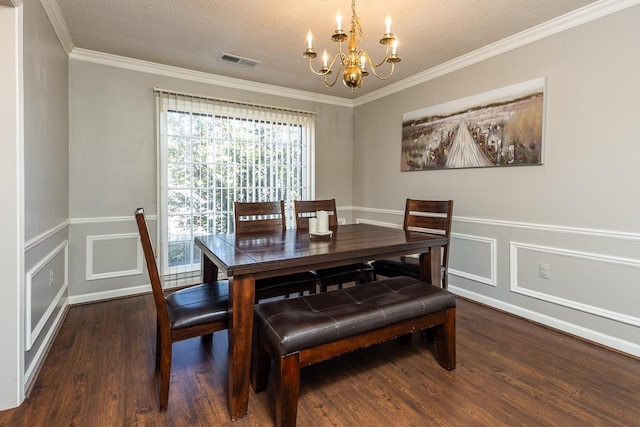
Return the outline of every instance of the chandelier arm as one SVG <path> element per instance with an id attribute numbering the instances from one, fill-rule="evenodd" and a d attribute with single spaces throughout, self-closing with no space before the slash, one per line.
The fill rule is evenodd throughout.
<path id="1" fill-rule="evenodd" d="M 342 52 L 341 48 L 339 51 L 334 57 L 329 67 L 330 71 L 332 69 L 334 64 L 338 58 L 340 58 L 338 71 L 339 73 L 341 66 L 346 66 L 344 62 L 346 55 Z"/>
<path id="2" fill-rule="evenodd" d="M 380 63 L 376 64 L 374 64 L 366 50 L 362 50 L 363 53 L 366 59 L 372 69 L 378 68 L 379 67 L 385 63 L 389 57 L 389 50 L 387 47 L 387 52 L 386 52 L 384 57 Z"/>
<path id="3" fill-rule="evenodd" d="M 336 83 L 341 74 L 340 72 L 342 68 L 340 65 L 335 75 L 335 77 L 332 83 L 329 83 L 327 79 L 327 73 L 324 77 L 324 82 L 327 87 L 333 87 Z"/>
<path id="4" fill-rule="evenodd" d="M 314 70 L 311 62 L 313 58 L 309 58 L 309 67 L 312 72 L 313 73 L 318 76 L 325 76 L 331 73 L 333 66 L 337 59 L 341 54 L 342 53 L 337 53 L 334 57 L 331 63 L 328 67 L 324 67 L 320 71 L 316 71 Z"/>
<path id="5" fill-rule="evenodd" d="M 309 58 L 309 68 L 312 73 L 318 76 L 325 76 L 330 73 L 327 72 L 319 72 L 314 70 L 312 64 L 312 58 Z"/>
<path id="6" fill-rule="evenodd" d="M 384 76 L 381 76 L 377 73 L 375 68 L 372 68 L 371 70 L 376 77 L 381 80 L 385 80 L 389 79 L 392 75 L 394 71 L 395 65 L 395 63 L 391 63 L 391 68 L 388 75 Z"/>

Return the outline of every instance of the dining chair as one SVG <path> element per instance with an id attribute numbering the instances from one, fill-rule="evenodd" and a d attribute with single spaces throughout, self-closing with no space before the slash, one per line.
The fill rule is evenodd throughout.
<path id="1" fill-rule="evenodd" d="M 284 232 L 286 228 L 284 201 L 277 202 L 234 202 L 234 218 L 235 234 L 241 235 L 259 232 Z M 318 281 L 317 275 L 313 272 L 303 272 L 281 276 L 259 279 L 255 281 L 256 295 L 256 302 L 261 299 L 284 295 L 286 297 L 294 293 L 301 295 L 306 291 L 315 294 Z"/>
<path id="2" fill-rule="evenodd" d="M 152 291 L 156 309 L 156 373 L 160 373 L 159 402 L 159 411 L 166 411 L 168 406 L 172 352 L 172 343 L 200 336 L 204 340 L 210 340 L 214 332 L 228 328 L 228 282 L 224 280 L 187 287 L 165 295 L 162 288 L 156 262 L 143 208 L 137 208 L 135 214 L 141 242 L 151 283 Z"/>
<path id="3" fill-rule="evenodd" d="M 404 231 L 416 231 L 443 235 L 450 238 L 452 218 L 453 200 L 438 201 L 407 199 L 406 203 L 403 227 Z M 411 256 L 404 256 L 394 259 L 383 259 L 372 262 L 375 275 L 380 275 L 388 277 L 401 276 L 407 276 L 420 279 L 420 272 L 419 259 Z M 443 249 L 441 265 L 442 273 L 442 288 L 447 289 L 448 285 L 448 267 L 449 245 L 447 244 Z"/>
<path id="4" fill-rule="evenodd" d="M 370 263 L 364 262 L 344 266 L 314 270 L 317 275 L 321 292 L 325 292 L 328 286 L 336 285 L 339 290 L 344 283 L 355 282 L 359 284 L 372 281 L 374 277 L 374 269 Z M 294 201 L 294 206 L 297 229 L 303 230 L 309 228 L 309 218 L 315 217 L 317 211 L 323 210 L 328 212 L 328 218 L 329 228 L 334 228 L 338 226 L 337 213 L 335 199 L 328 199 L 326 200 Z"/>

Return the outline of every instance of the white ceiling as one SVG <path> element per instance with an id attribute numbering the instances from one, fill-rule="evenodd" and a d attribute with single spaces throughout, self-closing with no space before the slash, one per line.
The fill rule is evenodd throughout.
<path id="1" fill-rule="evenodd" d="M 366 48 L 375 62 L 383 56 L 383 46 L 378 43 L 385 29 L 384 21 L 388 12 L 393 19 L 392 30 L 399 39 L 398 53 L 402 60 L 390 80 L 382 81 L 371 75 L 365 78 L 363 86 L 352 93 L 339 82 L 334 88 L 325 88 L 320 77 L 312 75 L 302 54 L 306 47 L 306 34 L 310 28 L 314 35 L 314 47 L 320 58 L 323 48 L 336 53 L 336 45 L 328 39 L 335 29 L 335 14 L 339 9 L 343 16 L 343 28 L 348 28 L 351 4 L 350 0 L 117 0 L 50 0 L 56 2 L 74 47 L 219 75 L 339 97 L 354 98 L 396 82 L 596 2 L 592 0 L 362 0 L 356 1 L 356 10 L 362 21 L 364 36 L 361 46 Z M 251 68 L 221 62 L 216 59 L 223 52 L 261 61 L 257 67 Z"/>

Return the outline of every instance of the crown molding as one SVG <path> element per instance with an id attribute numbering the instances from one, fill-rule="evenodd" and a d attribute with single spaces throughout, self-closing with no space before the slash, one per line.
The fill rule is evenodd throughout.
<path id="1" fill-rule="evenodd" d="M 365 95 L 352 99 L 320 94 L 207 73 L 119 56 L 74 47 L 70 34 L 58 7 L 56 0 L 40 0 L 67 55 L 72 59 L 182 79 L 289 98 L 353 108 L 394 94 L 463 68 L 561 32 L 639 4 L 640 0 L 601 0 L 484 47 Z M 13 2 L 20 2 L 23 0 L 7 0 Z"/>
<path id="2" fill-rule="evenodd" d="M 71 59 L 111 66 L 142 72 L 149 73 L 198 82 L 254 92 L 308 101 L 347 107 L 353 107 L 353 100 L 283 87 L 223 76 L 166 65 L 115 55 L 79 48 L 74 48 L 69 57 Z"/>
<path id="3" fill-rule="evenodd" d="M 603 17 L 636 5 L 640 4 L 640 0 L 601 0 L 531 28 L 514 35 L 493 43 L 410 77 L 397 82 L 375 91 L 354 99 L 354 107 L 362 105 L 388 96 L 428 81 L 520 47 Z"/>
<path id="4" fill-rule="evenodd" d="M 74 44 L 67 26 L 61 13 L 56 0 L 40 0 L 43 7 L 64 50 L 68 57 L 74 49 Z"/>
<path id="5" fill-rule="evenodd" d="M 24 0 L 0 0 L 0 5 L 2 5 L 10 7 L 18 7 L 22 5 L 23 1 Z"/>

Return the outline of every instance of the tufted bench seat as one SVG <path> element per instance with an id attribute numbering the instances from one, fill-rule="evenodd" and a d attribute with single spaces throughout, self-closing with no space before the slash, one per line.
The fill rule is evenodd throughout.
<path id="1" fill-rule="evenodd" d="M 300 377 L 299 372 L 300 368 L 358 349 L 366 347 L 420 330 L 435 327 L 437 362 L 448 371 L 456 368 L 455 337 L 455 296 L 448 291 L 413 278 L 399 276 L 341 290 L 263 303 L 256 305 L 253 342 L 251 383 L 255 392 L 264 391 L 267 386 L 271 359 L 275 360 L 276 384 L 276 426 L 294 426 L 296 422 Z"/>

